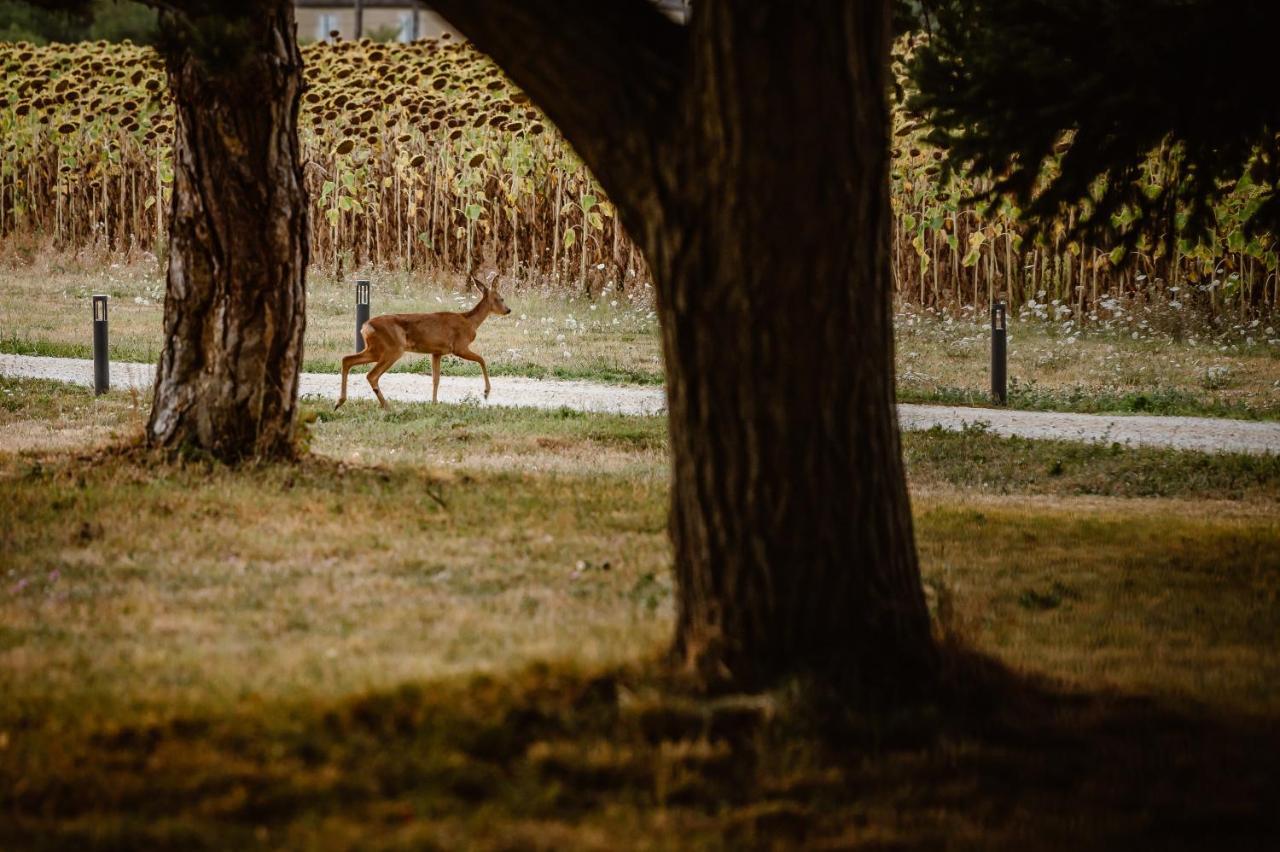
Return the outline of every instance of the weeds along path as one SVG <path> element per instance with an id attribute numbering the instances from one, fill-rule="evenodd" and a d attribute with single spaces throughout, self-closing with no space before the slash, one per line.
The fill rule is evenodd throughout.
<path id="1" fill-rule="evenodd" d="M 904 404 L 898 406 L 902 428 L 908 430 L 983 428 L 1003 436 L 1195 450 L 1209 452 L 1280 453 L 1280 422 L 1257 422 L 1213 418 L 1086 414 Z M 514 377 L 494 377 L 492 397 L 486 401 L 481 397 L 482 381 L 478 376 L 443 376 L 440 382 L 441 402 L 552 409 L 567 408 L 579 411 L 641 415 L 659 414 L 665 410 L 665 394 L 663 388 L 615 386 L 582 381 L 542 380 Z M 0 374 L 16 377 L 47 379 L 92 386 L 92 362 L 86 360 L 0 354 Z M 423 402 L 431 400 L 431 376 L 401 372 L 385 374 L 380 384 L 393 407 L 396 402 Z M 154 365 L 113 361 L 111 368 L 112 388 L 148 391 L 154 376 Z M 303 374 L 300 391 L 303 396 L 336 400 L 341 380 L 337 374 Z M 349 384 L 350 399 L 374 399 L 363 374 L 352 373 Z"/>

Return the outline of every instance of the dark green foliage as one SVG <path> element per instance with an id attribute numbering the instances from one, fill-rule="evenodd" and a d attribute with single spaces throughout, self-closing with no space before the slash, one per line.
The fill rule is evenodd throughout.
<path id="1" fill-rule="evenodd" d="M 256 20 L 269 12 L 265 5 L 251 0 L 182 0 L 161 5 L 159 50 L 167 56 L 190 56 L 198 59 L 209 73 L 233 73 L 253 51 L 262 47 L 258 42 L 263 29 Z"/>
<path id="2" fill-rule="evenodd" d="M 172 3 L 151 0 L 0 0 L 0 36 L 5 32 L 3 27 L 5 8 L 12 5 L 16 19 L 33 21 L 35 40 L 75 41 L 88 39 L 129 37 L 136 41 L 155 43 L 163 54 L 174 56 L 190 55 L 199 59 L 207 69 L 216 72 L 234 69 L 245 55 L 246 47 L 256 47 L 254 20 L 267 12 L 264 5 L 253 0 L 176 0 Z"/>
<path id="3" fill-rule="evenodd" d="M 919 88 L 908 104 L 936 128 L 931 140 L 950 149 L 950 164 L 995 177 L 993 194 L 1010 194 L 1033 222 L 1044 226 L 1078 207 L 1078 235 L 1099 241 L 1121 235 L 1129 245 L 1152 237 L 1170 249 L 1178 236 L 1193 242 L 1213 226 L 1214 205 L 1234 189 L 1253 185 L 1262 189 L 1241 216 L 1246 235 L 1280 234 L 1280 91 L 1275 84 L 1275 42 L 1280 29 L 1280 5 L 1267 0 L 944 0 L 930 6 L 929 31 L 912 61 L 912 76 Z"/>
<path id="4" fill-rule="evenodd" d="M 139 3 L 122 0 L 38 0 L 0 0 L 0 41 L 29 41 L 33 43 L 92 41 L 100 40 L 117 41 L 129 40 L 141 44 L 153 44 L 157 36 L 157 14 Z"/>
<path id="5" fill-rule="evenodd" d="M 66 15 L 48 10 L 39 9 L 19 0 L 0 0 L 0 41 L 28 41 L 41 44 L 51 41 L 69 41 L 74 39 L 73 34 L 76 22 Z"/>

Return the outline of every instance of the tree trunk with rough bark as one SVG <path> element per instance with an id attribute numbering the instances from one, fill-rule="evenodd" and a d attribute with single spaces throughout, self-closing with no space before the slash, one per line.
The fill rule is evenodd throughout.
<path id="1" fill-rule="evenodd" d="M 891 310 L 888 87 L 889 9 L 884 0 L 758 0 L 747 8 L 730 0 L 698 0 L 687 31 L 666 21 L 640 1 L 599 4 L 587 0 L 437 0 L 437 7 L 539 102 L 596 174 L 644 251 L 657 283 L 668 391 L 673 474 L 670 530 L 678 589 L 676 652 L 680 661 L 710 684 L 754 689 L 796 674 L 818 675 L 852 688 L 889 696 L 918 690 L 933 672 L 935 652 L 918 569 L 894 403 Z"/>
<path id="2" fill-rule="evenodd" d="M 269 3 L 187 4 L 162 13 L 170 87 L 177 112 L 164 322 L 165 338 L 147 436 L 153 447 L 200 449 L 226 461 L 291 456 L 305 321 L 305 272 L 308 259 L 306 199 L 296 130 L 303 76 L 291 1 L 274 0 Z"/>

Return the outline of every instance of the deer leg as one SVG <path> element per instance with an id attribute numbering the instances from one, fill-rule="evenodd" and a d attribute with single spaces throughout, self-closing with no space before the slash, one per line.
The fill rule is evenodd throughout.
<path id="1" fill-rule="evenodd" d="M 484 380 L 484 397 L 488 399 L 491 389 L 489 376 L 486 363 L 483 357 L 469 349 L 464 349 L 453 353 L 459 357 L 478 363 L 481 367 Z"/>
<path id="2" fill-rule="evenodd" d="M 341 383 L 340 397 L 335 405 L 335 410 L 343 405 L 346 401 L 348 376 L 349 370 L 354 366 L 362 364 L 375 362 L 377 359 L 366 350 L 342 358 Z"/>
<path id="3" fill-rule="evenodd" d="M 380 405 L 383 409 L 387 409 L 388 405 L 379 387 L 379 380 L 382 375 L 393 366 L 400 356 L 399 354 L 384 356 L 375 366 L 369 373 L 367 378 L 370 385 L 379 401 Z"/>
<path id="4" fill-rule="evenodd" d="M 438 395 L 438 388 L 440 377 L 442 356 L 438 354 L 433 354 L 431 364 L 433 389 L 432 402 L 436 404 Z"/>

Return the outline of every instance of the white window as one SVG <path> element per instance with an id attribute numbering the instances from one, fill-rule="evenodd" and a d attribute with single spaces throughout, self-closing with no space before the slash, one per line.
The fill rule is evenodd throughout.
<path id="1" fill-rule="evenodd" d="M 319 13 L 317 16 L 317 26 L 316 39 L 320 41 L 327 41 L 331 40 L 331 32 L 340 30 L 338 15 L 334 13 Z"/>
<path id="2" fill-rule="evenodd" d="M 412 41 L 416 34 L 414 32 L 414 13 L 411 11 L 401 11 L 399 14 L 399 23 L 400 29 L 398 37 L 398 41 L 405 43 Z"/>

